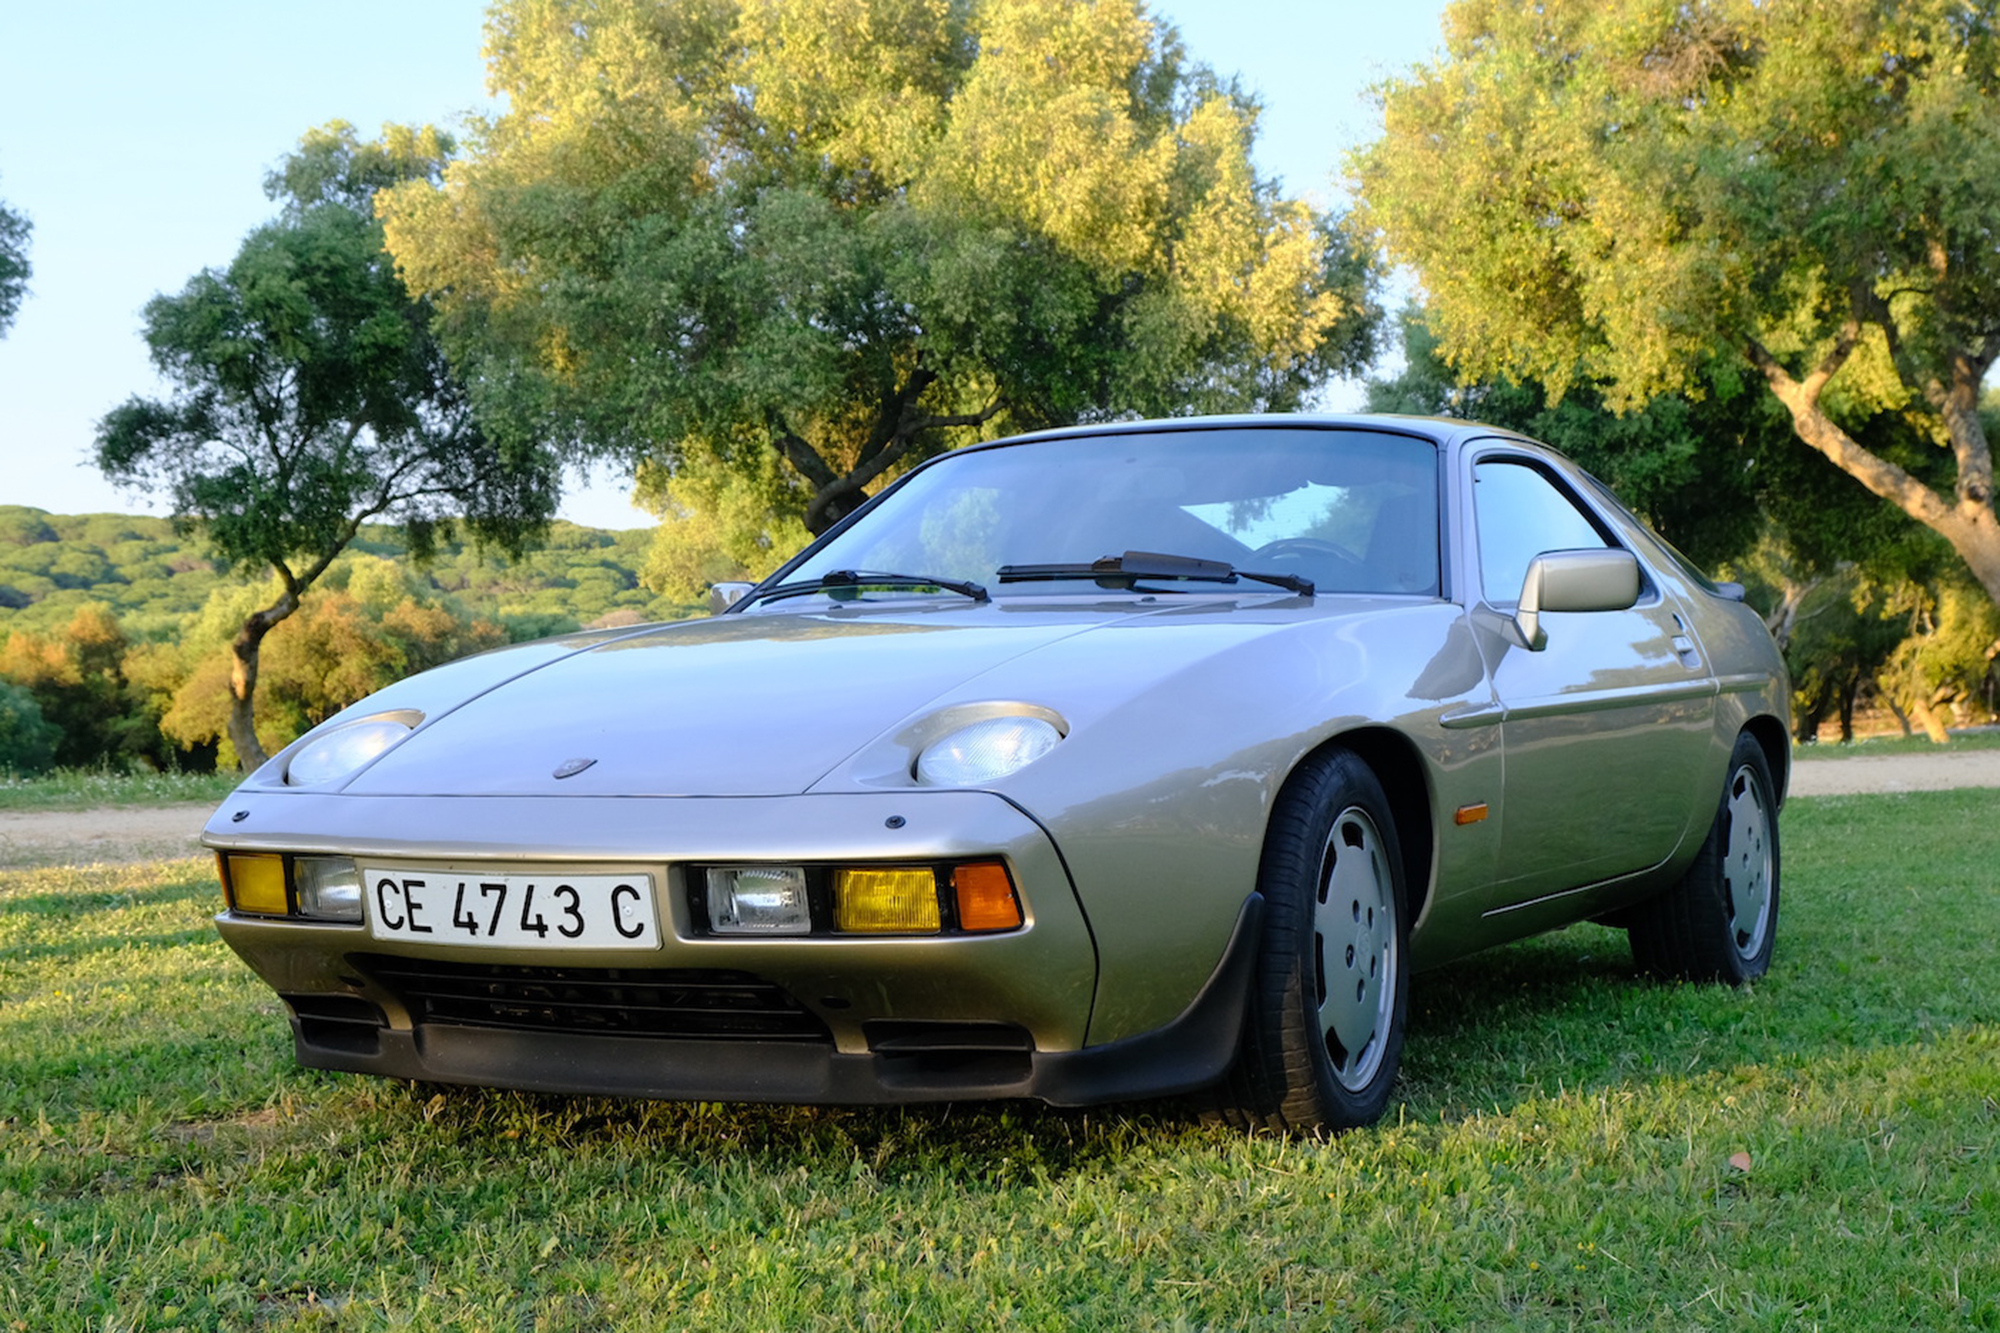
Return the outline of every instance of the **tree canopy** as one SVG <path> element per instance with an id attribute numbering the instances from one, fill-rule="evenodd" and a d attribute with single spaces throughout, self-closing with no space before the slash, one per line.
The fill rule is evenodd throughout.
<path id="1" fill-rule="evenodd" d="M 226 562 L 268 567 L 279 581 L 277 600 L 247 616 L 236 639 L 230 739 L 246 768 L 263 759 L 253 715 L 259 645 L 371 518 L 399 523 L 421 556 L 440 529 L 460 522 L 476 536 L 512 550 L 546 523 L 555 506 L 556 465 L 539 449 L 505 447 L 480 428 L 430 329 L 431 311 L 407 294 L 384 250 L 372 203 L 376 192 L 392 180 L 436 177 L 451 144 L 435 131 L 389 128 L 378 143 L 362 143 L 351 126 L 337 123 L 310 133 L 266 187 L 284 207 L 279 218 L 249 234 L 228 269 L 203 271 L 180 294 L 156 296 L 145 308 L 145 333 L 155 364 L 177 390 L 168 401 L 133 398 L 107 415 L 99 427 L 96 459 L 107 476 L 128 486 L 165 491 L 175 515 L 197 526 Z"/>
<path id="2" fill-rule="evenodd" d="M 1946 716 L 1981 717 L 1990 714 L 1991 634 L 1976 636 L 2000 611 L 1972 591 L 1985 616 L 1966 604 L 1970 580 L 1944 540 L 1858 488 L 1826 458 L 1798 446 L 1781 403 L 1755 383 L 1700 382 L 1693 392 L 1657 395 L 1642 408 L 1614 414 L 1593 385 L 1575 385 L 1558 398 L 1537 382 L 1507 378 L 1469 384 L 1443 362 L 1420 309 L 1403 314 L 1404 364 L 1396 375 L 1368 381 L 1368 410 L 1468 418 L 1515 430 L 1553 444 L 1598 476 L 1696 562 L 1744 584 L 1791 666 L 1797 736 L 1811 740 L 1824 719 L 1837 714 L 1843 741 L 1852 739 L 1857 704 L 1883 702 L 1908 729 L 1912 717 L 1942 742 Z M 1877 413 L 1849 426 L 1868 448 L 1934 484 L 1948 484 L 1951 463 L 1899 416 Z"/>
<path id="3" fill-rule="evenodd" d="M 1571 384 L 1601 385 L 1611 406 L 1628 408 L 1673 392 L 1748 380 L 1773 394 L 1799 440 L 1951 543 L 1993 599 L 2000 602 L 2000 522 L 1996 522 L 1990 441 L 1977 409 L 1981 380 L 2000 352 L 2000 33 L 1993 0 L 1772 0 L 1461 0 L 1447 11 L 1444 57 L 1382 88 L 1385 133 L 1353 159 L 1368 222 L 1395 258 L 1418 269 L 1445 359 L 1469 377 L 1538 380 L 1559 397 Z M 1875 447 L 1858 423 L 1894 422 L 1948 460 L 1937 479 Z"/>
<path id="4" fill-rule="evenodd" d="M 662 512 L 729 528 L 744 559 L 827 528 L 894 469 L 967 438 L 1103 415 L 1295 406 L 1333 371 L 1359 369 L 1372 349 L 1371 268 L 1327 216 L 1281 194 L 1251 168 L 1255 105 L 1186 60 L 1174 34 L 1127 0 L 500 0 L 487 23 L 489 81 L 508 109 L 473 127 L 467 151 L 436 180 L 414 180 L 382 196 L 388 243 L 407 282 L 439 303 L 446 342 L 491 427 L 650 467 L 648 486 Z"/>
<path id="5" fill-rule="evenodd" d="M 1464 418 L 1514 430 L 1553 445 L 1611 486 L 1620 498 L 1699 564 L 1713 568 L 1750 548 L 1762 518 L 1763 443 L 1777 413 L 1746 393 L 1698 398 L 1666 396 L 1622 417 L 1610 411 L 1593 389 L 1575 388 L 1558 398 L 1539 383 L 1498 376 L 1484 383 L 1466 383 L 1440 356 L 1437 339 L 1419 309 L 1402 314 L 1404 363 L 1396 375 L 1368 380 L 1366 406 L 1369 411 Z"/>
<path id="6" fill-rule="evenodd" d="M 4 336 L 10 328 L 27 293 L 27 284 L 32 274 L 32 267 L 28 258 L 28 246 L 33 224 L 24 216 L 8 208 L 4 202 L 0 202 L 0 336 Z"/>
<path id="7" fill-rule="evenodd" d="M 1688 392 L 1656 395 L 1642 407 L 1615 413 L 1595 385 L 1572 385 L 1559 396 L 1539 382 L 1498 375 L 1486 382 L 1469 382 L 1445 362 L 1423 311 L 1414 309 L 1402 315 L 1404 362 L 1397 375 L 1368 380 L 1367 410 L 1467 418 L 1514 430 L 1554 445 L 1605 482 L 1663 535 L 1702 566 L 1737 568 L 1762 546 L 1804 584 L 1850 564 L 1883 581 L 1935 578 L 1951 557 L 1941 541 L 1860 490 L 1825 458 L 1798 447 L 1782 405 L 1757 385 L 1728 377 L 1701 380 Z M 1871 449 L 1932 483 L 1948 480 L 1949 464 L 1899 417 L 1870 417 L 1850 427 Z"/>

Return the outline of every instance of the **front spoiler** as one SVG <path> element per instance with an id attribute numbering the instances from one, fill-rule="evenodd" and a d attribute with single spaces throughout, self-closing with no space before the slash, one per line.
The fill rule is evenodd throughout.
<path id="1" fill-rule="evenodd" d="M 1102 1045 L 1067 1051 L 1044 1051 L 968 1042 L 964 1029 L 940 1023 L 934 1041 L 926 1041 L 918 1024 L 864 1052 L 843 1052 L 826 1043 L 714 1039 L 696 1040 L 542 1033 L 439 1024 L 403 1029 L 323 1022 L 292 1012 L 297 1059 L 304 1066 L 426 1081 L 566 1094 L 590 1094 L 674 1100 L 830 1104 L 882 1104 L 1021 1098 L 1070 1107 L 1191 1091 L 1212 1083 L 1226 1071 L 1238 1051 L 1260 938 L 1263 898 L 1254 892 L 1244 901 L 1226 950 L 1202 990 L 1178 1017 L 1159 1029 Z"/>

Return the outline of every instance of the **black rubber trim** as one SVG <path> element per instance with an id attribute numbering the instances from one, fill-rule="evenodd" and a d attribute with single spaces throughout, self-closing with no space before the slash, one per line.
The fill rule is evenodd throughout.
<path id="1" fill-rule="evenodd" d="M 1154 1031 L 1074 1052 L 990 1052 L 908 1050 L 844 1054 L 825 1043 L 634 1037 L 427 1024 L 413 1030 L 381 1029 L 368 1049 L 316 1040 L 321 1025 L 294 1022 L 296 1058 L 304 1066 L 427 1081 L 567 1094 L 595 1094 L 678 1100 L 837 1104 L 875 1104 L 1032 1097 L 1054 1105 L 1083 1105 L 1177 1094 L 1205 1086 L 1220 1077 L 1237 1055 L 1259 942 L 1264 899 L 1254 892 L 1245 899 L 1223 957 L 1193 1001 L 1176 1019 Z"/>
<path id="2" fill-rule="evenodd" d="M 1189 1092 L 1214 1082 L 1232 1065 L 1241 1043 L 1251 983 L 1261 941 L 1261 923 L 1266 900 L 1254 891 L 1244 901 L 1225 952 L 1208 981 L 1183 1013 L 1161 1029 L 1075 1052 L 1052 1052 L 1036 1056 L 1036 1087 L 1031 1095 L 1055 1105 L 1080 1105 Z"/>
<path id="3" fill-rule="evenodd" d="M 828 1041 L 827 1026 L 783 989 L 750 973 L 718 969 L 577 968 L 551 965 L 526 966 L 351 953 L 347 962 L 394 994 L 421 1028 L 451 1024 L 562 1034 L 705 1040 Z"/>

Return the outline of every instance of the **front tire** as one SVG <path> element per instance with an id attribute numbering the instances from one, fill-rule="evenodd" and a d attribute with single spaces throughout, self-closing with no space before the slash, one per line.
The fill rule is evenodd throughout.
<path id="1" fill-rule="evenodd" d="M 1237 1127 L 1276 1132 L 1338 1130 L 1372 1124 L 1385 1112 L 1400 1062 L 1408 1009 L 1407 902 L 1400 849 L 1386 796 L 1374 773 L 1351 752 L 1333 751 L 1308 761 L 1282 791 L 1271 818 L 1258 886 L 1266 901 L 1264 932 L 1241 1051 L 1219 1092 L 1222 1118 Z"/>
<path id="2" fill-rule="evenodd" d="M 1767 758 L 1756 740 L 1745 733 L 1737 738 L 1716 817 L 1695 860 L 1673 888 L 1634 909 L 1627 929 L 1635 960 L 1645 970 L 1662 978 L 1742 984 L 1762 976 L 1768 969 L 1775 940 L 1779 904 L 1780 858 L 1776 802 Z"/>

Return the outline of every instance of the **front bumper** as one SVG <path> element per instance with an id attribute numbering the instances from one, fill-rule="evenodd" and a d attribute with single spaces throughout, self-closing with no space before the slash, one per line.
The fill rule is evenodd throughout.
<path id="1" fill-rule="evenodd" d="M 485 1086 L 684 1099 L 856 1103 L 1020 1096 L 1069 1105 L 1184 1090 L 1217 1077 L 1235 1052 L 1260 902 L 1253 894 L 1212 977 L 1190 979 L 1186 1011 L 1166 1027 L 1122 1041 L 1084 1047 L 1097 978 L 1096 947 L 1060 857 L 1044 831 L 1009 803 L 984 792 L 936 792 L 753 798 L 526 798 L 364 797 L 245 791 L 230 798 L 203 838 L 213 848 L 373 857 L 452 870 L 641 872 L 652 876 L 662 943 L 646 951 L 494 949 L 375 940 L 366 928 L 223 913 L 221 935 L 288 1003 L 299 1061 L 307 1066 Z M 942 861 L 985 856 L 1005 859 L 1021 895 L 1025 925 L 1005 934 L 941 937 L 715 938 L 696 929 L 679 867 L 701 863 Z"/>

